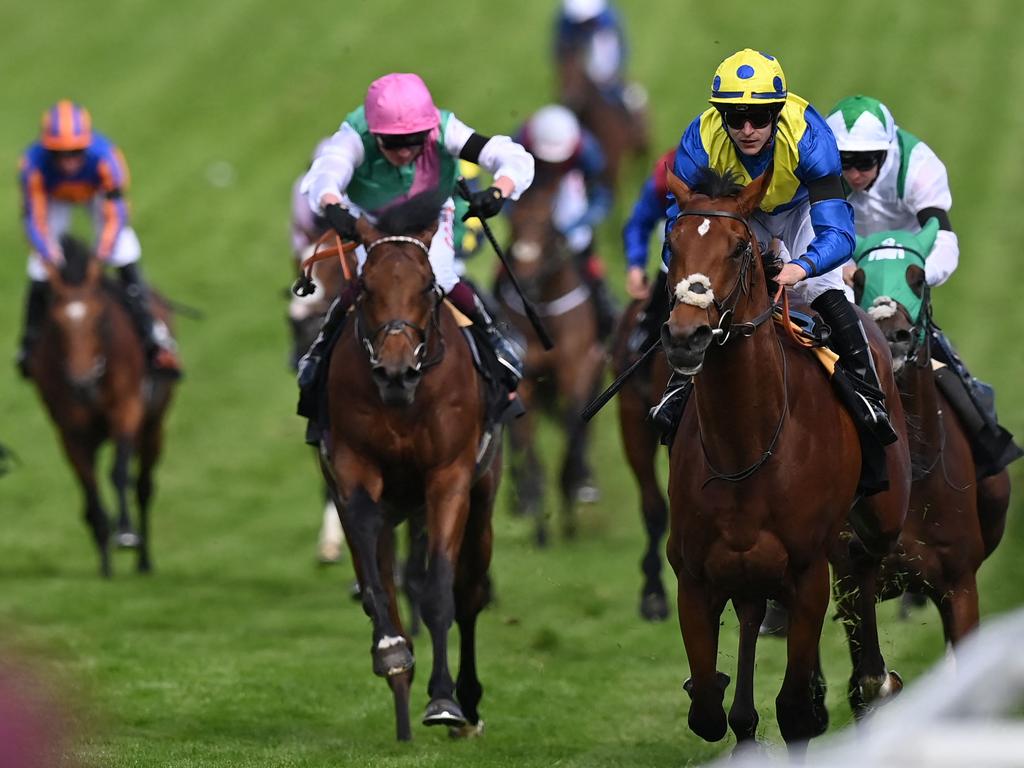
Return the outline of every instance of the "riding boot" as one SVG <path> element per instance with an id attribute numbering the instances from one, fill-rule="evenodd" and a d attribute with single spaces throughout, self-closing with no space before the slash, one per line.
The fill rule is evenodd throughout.
<path id="1" fill-rule="evenodd" d="M 864 328 L 853 307 L 848 301 L 843 291 L 832 289 L 824 292 L 812 302 L 812 307 L 821 314 L 831 329 L 830 342 L 839 357 L 844 371 L 849 375 L 862 407 L 856 415 L 883 445 L 889 445 L 897 440 L 898 436 L 891 425 L 885 403 L 885 396 L 880 383 Z"/>
<path id="2" fill-rule="evenodd" d="M 297 366 L 297 380 L 300 391 L 298 413 L 309 418 L 315 418 L 317 408 L 315 400 L 315 388 L 324 356 L 329 352 L 332 341 L 359 293 L 360 285 L 358 281 L 353 281 L 340 291 L 338 296 L 329 307 L 319 332 L 308 350 L 299 360 Z"/>
<path id="3" fill-rule="evenodd" d="M 153 315 L 149 299 L 149 291 L 143 280 L 137 264 L 127 264 L 118 270 L 127 301 L 127 306 L 143 342 L 148 363 L 152 369 L 178 378 L 181 374 L 181 366 L 177 354 L 177 345 L 165 323 Z"/>
<path id="4" fill-rule="evenodd" d="M 514 392 L 524 374 L 523 354 L 520 348 L 507 336 L 502 332 L 493 318 L 488 312 L 479 296 L 473 293 L 473 310 L 465 313 L 481 330 L 489 342 L 503 370 L 505 383 L 509 392 Z"/>
<path id="5" fill-rule="evenodd" d="M 670 445 L 675 433 L 692 389 L 692 376 L 673 370 L 667 384 L 661 400 L 657 405 L 650 410 L 648 417 L 660 431 L 662 444 Z"/>
<path id="6" fill-rule="evenodd" d="M 590 248 L 581 253 L 580 273 L 593 298 L 596 314 L 598 339 L 603 342 L 608 338 L 613 331 L 618 318 L 619 310 L 609 291 L 604 276 L 604 270 L 602 264 Z"/>
<path id="7" fill-rule="evenodd" d="M 29 358 L 41 331 L 43 321 L 45 317 L 48 292 L 48 282 L 31 280 L 26 299 L 24 321 L 24 328 L 16 358 L 16 364 L 23 378 L 30 378 L 28 363 Z"/>

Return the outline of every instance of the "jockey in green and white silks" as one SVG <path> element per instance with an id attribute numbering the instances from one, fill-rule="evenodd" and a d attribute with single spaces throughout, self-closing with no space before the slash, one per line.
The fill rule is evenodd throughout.
<path id="1" fill-rule="evenodd" d="M 760 241 L 780 238 L 789 254 L 776 280 L 781 285 L 794 287 L 823 317 L 832 330 L 831 343 L 861 394 L 856 415 L 883 445 L 898 439 L 890 424 L 882 390 L 864 330 L 848 299 L 852 297 L 842 279 L 842 266 L 850 259 L 855 243 L 853 216 L 842 186 L 839 152 L 829 126 L 807 101 L 789 91 L 781 65 L 775 57 L 746 48 L 726 58 L 714 73 L 709 101 L 711 107 L 692 120 L 679 141 L 673 171 L 689 188 L 697 187 L 705 166 L 718 173 L 732 172 L 741 184 L 748 184 L 771 167 L 773 172 L 765 197 L 748 222 Z M 662 401 L 650 414 L 666 433 L 675 427 L 690 384 L 686 375 L 675 371 Z M 674 203 L 668 212 L 667 232 L 680 212 Z"/>
<path id="2" fill-rule="evenodd" d="M 951 226 L 949 216 L 952 200 L 946 167 L 929 146 L 918 138 L 897 126 L 889 109 L 876 99 L 861 94 L 842 99 L 828 115 L 827 121 L 835 135 L 842 161 L 844 179 L 850 191 L 847 198 L 854 210 L 857 235 L 862 237 L 882 231 L 895 230 L 918 232 L 932 216 L 939 221 L 938 233 L 926 263 L 926 280 L 931 287 L 943 284 L 957 268 L 959 256 L 958 238 Z"/>

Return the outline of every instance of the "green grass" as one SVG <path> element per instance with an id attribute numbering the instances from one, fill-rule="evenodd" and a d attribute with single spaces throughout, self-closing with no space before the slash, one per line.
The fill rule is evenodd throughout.
<path id="1" fill-rule="evenodd" d="M 80 715 L 76 749 L 87 763 L 100 766 L 543 765 L 694 765 L 729 747 L 701 743 L 686 728 L 685 657 L 675 622 L 644 626 L 636 617 L 642 535 L 634 487 L 624 465 L 611 408 L 597 420 L 594 454 L 605 498 L 583 514 L 579 541 L 534 552 L 528 524 L 498 509 L 494 571 L 499 602 L 480 619 L 479 650 L 487 735 L 474 743 L 450 744 L 441 732 L 416 728 L 413 745 L 394 744 L 390 695 L 370 671 L 368 619 L 346 596 L 349 567 L 321 571 L 312 564 L 320 492 L 294 407 L 281 291 L 291 277 L 286 230 L 290 186 L 316 144 L 361 98 L 371 78 L 396 69 L 422 72 L 439 102 L 485 133 L 509 131 L 554 92 L 549 57 L 551 2 L 437 4 L 429 11 L 399 0 L 288 5 L 262 0 L 105 3 L 102 15 L 90 3 L 7 2 L 0 27 L 5 110 L 0 126 L 0 164 L 12 171 L 45 106 L 66 94 L 81 100 L 125 151 L 135 180 L 131 198 L 148 276 L 173 297 L 205 309 L 206 321 L 179 323 L 187 374 L 171 416 L 154 517 L 155 576 L 136 577 L 129 554 L 117 554 L 114 581 L 102 584 L 80 515 L 77 489 L 35 394 L 8 369 L 0 379 L 0 437 L 22 461 L 0 484 L 0 641 L 52 670 Z M 1024 115 L 1012 85 L 1024 65 L 1024 47 L 996 44 L 1024 33 L 1015 2 L 862 2 L 842 8 L 809 0 L 768 6 L 726 1 L 711 5 L 668 1 L 624 3 L 633 48 L 632 73 L 651 89 L 657 147 L 669 147 L 703 104 L 713 68 L 724 55 L 747 45 L 779 55 L 793 89 L 823 110 L 854 90 L 886 100 L 901 124 L 930 143 L 950 168 L 963 266 L 936 295 L 937 316 L 978 374 L 996 384 L 1004 423 L 1024 435 L 1024 362 L 1016 336 L 1024 321 L 1017 270 L 1024 223 L 1017 209 Z M 881 606 L 883 648 L 891 665 L 911 680 L 943 653 L 938 619 L 931 608 L 898 625 L 892 603 Z M 0 334 L 11 353 L 20 323 L 26 247 L 16 219 L 17 191 L 10 183 L 0 188 L 7 224 L 0 232 Z M 1007 611 L 1021 602 L 1021 504 L 1014 502 L 1006 540 L 981 572 L 983 611 Z M 784 663 L 782 644 L 765 640 L 758 650 L 758 701 L 765 739 L 779 742 L 773 703 Z M 834 728 L 851 720 L 842 695 L 848 670 L 840 628 L 830 621 L 822 641 Z M 636 165 L 626 176 L 618 206 L 600 241 L 617 289 L 622 261 L 616 233 L 646 169 Z M 424 706 L 429 649 L 422 641 L 412 713 Z M 720 667 L 734 671 L 734 619 L 727 611 Z M 231 170 L 226 187 L 210 182 L 218 168 Z M 549 430 L 544 441 L 551 456 L 558 442 Z"/>

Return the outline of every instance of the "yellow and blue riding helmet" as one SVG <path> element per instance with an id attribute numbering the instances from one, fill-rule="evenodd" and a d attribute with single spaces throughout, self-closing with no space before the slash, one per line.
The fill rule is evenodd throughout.
<path id="1" fill-rule="evenodd" d="M 765 106 L 775 111 L 781 110 L 786 101 L 788 94 L 785 75 L 781 66 L 776 58 L 768 54 L 747 48 L 737 52 L 726 58 L 717 68 L 713 78 L 709 102 L 720 110 L 736 109 L 740 110 Z"/>

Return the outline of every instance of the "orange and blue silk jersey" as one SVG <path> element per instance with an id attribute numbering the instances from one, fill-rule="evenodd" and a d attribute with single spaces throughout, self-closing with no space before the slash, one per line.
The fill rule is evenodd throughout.
<path id="1" fill-rule="evenodd" d="M 27 149 L 21 159 L 19 176 L 23 199 L 23 216 L 27 237 L 32 247 L 45 258 L 51 259 L 47 212 L 51 201 L 82 205 L 89 204 L 98 198 L 103 222 L 96 243 L 97 254 L 104 258 L 109 256 L 120 233 L 127 222 L 127 210 L 125 195 L 129 180 L 127 167 L 121 151 L 111 142 L 100 134 L 94 133 L 92 141 L 84 154 L 84 164 L 78 172 L 70 176 L 62 174 L 50 152 L 36 142 Z"/>
<path id="2" fill-rule="evenodd" d="M 791 92 L 782 110 L 773 136 L 759 154 L 749 157 L 741 153 L 727 133 L 722 116 L 714 106 L 693 120 L 681 138 L 675 158 L 674 173 L 690 187 L 697 185 L 703 167 L 709 167 L 720 174 L 730 169 L 742 184 L 748 184 L 774 163 L 773 177 L 759 209 L 769 215 L 782 214 L 810 200 L 810 216 L 814 236 L 805 254 L 792 254 L 793 260 L 814 276 L 828 272 L 850 260 L 855 246 L 855 236 L 852 207 L 841 194 L 841 163 L 835 137 L 825 121 L 809 103 Z M 671 227 L 678 214 L 678 208 L 673 201 L 667 226 Z M 823 195 L 811 195 L 808 186 L 830 191 Z"/>
<path id="3" fill-rule="evenodd" d="M 667 217 L 667 212 L 670 205 L 669 192 L 667 186 L 667 170 L 673 163 L 677 151 L 674 147 L 658 159 L 651 174 L 645 181 L 631 213 L 623 228 L 623 238 L 627 264 L 627 268 L 637 267 L 646 269 L 650 236 L 659 222 Z"/>

